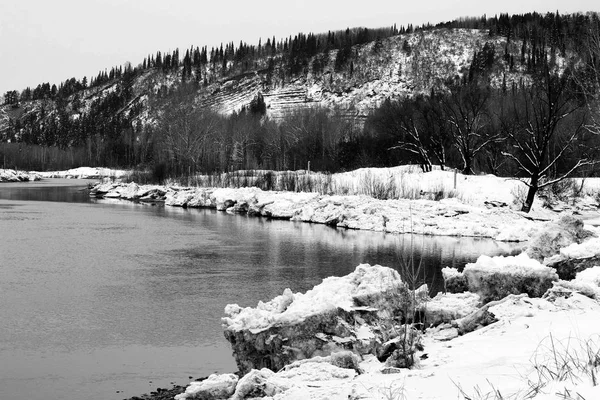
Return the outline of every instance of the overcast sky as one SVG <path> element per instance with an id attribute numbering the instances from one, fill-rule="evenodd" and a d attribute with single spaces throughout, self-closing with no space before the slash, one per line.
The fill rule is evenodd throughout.
<path id="1" fill-rule="evenodd" d="M 436 0 L 425 1 L 373 0 L 262 0 L 64 0 L 0 0 L 0 97 L 8 90 L 21 90 L 28 86 L 33 88 L 43 82 L 58 83 L 72 77 L 94 76 L 101 70 L 129 62 L 136 65 L 149 53 L 207 45 L 209 49 L 213 46 L 232 41 L 237 45 L 242 40 L 252 45 L 275 35 L 277 39 L 301 32 L 316 33 L 361 26 L 372 28 L 383 26 L 432 23 L 450 20 L 462 16 L 492 16 L 499 13 L 554 12 L 600 11 L 597 0 L 544 0 L 466 1 Z"/>

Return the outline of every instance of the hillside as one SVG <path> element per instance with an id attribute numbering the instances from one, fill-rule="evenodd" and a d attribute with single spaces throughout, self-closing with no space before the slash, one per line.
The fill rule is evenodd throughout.
<path id="1" fill-rule="evenodd" d="M 386 98 L 410 96 L 419 93 L 429 93 L 433 87 L 443 87 L 445 81 L 468 73 L 475 52 L 481 51 L 485 43 L 493 43 L 497 57 L 497 66 L 493 78 L 494 84 L 498 85 L 504 72 L 509 72 L 498 55 L 504 52 L 506 37 L 490 38 L 486 30 L 442 29 L 400 35 L 352 47 L 352 54 L 344 66 L 336 71 L 335 64 L 337 50 L 329 51 L 321 71 L 315 73 L 314 66 L 317 56 L 312 57 L 306 70 L 294 76 L 282 78 L 286 66 L 280 57 L 275 57 L 274 68 L 270 78 L 267 69 L 260 69 L 224 78 L 213 77 L 214 82 L 198 88 L 195 95 L 196 106 L 205 107 L 224 115 L 239 111 L 246 106 L 260 93 L 264 96 L 268 117 L 279 118 L 288 111 L 303 107 L 341 108 L 351 115 L 363 118 Z M 138 104 L 144 109 L 133 119 L 146 123 L 153 110 L 148 98 L 181 87 L 182 66 L 174 71 L 164 72 L 156 68 L 144 70 L 133 79 L 131 100 L 117 112 L 128 113 Z M 84 89 L 69 96 L 66 102 L 70 117 L 75 119 L 89 112 L 93 103 L 101 100 L 118 91 L 124 83 L 122 79 L 114 79 L 97 87 Z M 56 100 L 20 102 L 20 107 L 15 110 L 7 104 L 2 107 L 2 125 L 0 129 L 5 132 L 8 127 L 8 119 L 26 119 L 29 113 L 44 110 L 49 114 L 58 112 Z M 518 66 L 508 79 L 519 80 L 522 75 Z M 217 73 L 206 69 L 204 75 L 213 76 Z"/>
<path id="2" fill-rule="evenodd" d="M 559 75 L 568 67 L 587 63 L 586 49 L 582 45 L 590 26 L 598 25 L 597 14 L 533 14 L 463 19 L 433 26 L 370 29 L 358 28 L 324 34 L 305 34 L 255 45 L 229 43 L 217 49 L 193 47 L 181 52 L 151 54 L 135 67 L 129 64 L 103 71 L 89 81 L 72 78 L 56 86 L 48 83 L 5 94 L 5 103 L 0 109 L 0 140 L 7 143 L 2 150 L 5 165 L 31 169 L 64 169 L 80 165 L 101 166 L 130 166 L 168 164 L 170 172 L 221 170 L 236 168 L 297 169 L 312 160 L 314 168 L 333 170 L 366 166 L 385 166 L 415 161 L 405 154 L 382 154 L 397 140 L 365 126 L 365 122 L 388 99 L 393 101 L 448 92 L 450 88 L 474 83 L 491 90 L 524 89 L 543 68 Z M 206 143 L 220 143 L 218 148 L 206 147 Z M 274 148 L 265 150 L 266 144 L 275 144 Z"/>

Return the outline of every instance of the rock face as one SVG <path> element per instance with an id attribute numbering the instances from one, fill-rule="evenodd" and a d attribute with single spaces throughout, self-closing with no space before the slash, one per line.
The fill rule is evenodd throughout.
<path id="1" fill-rule="evenodd" d="M 592 233 L 583 229 L 583 221 L 571 215 L 566 215 L 561 217 L 558 221 L 551 222 L 545 225 L 537 234 L 532 237 L 527 253 L 529 257 L 542 262 L 545 258 L 553 256 L 559 253 L 560 249 L 568 246 L 574 243 L 579 243 L 593 235 Z"/>
<path id="2" fill-rule="evenodd" d="M 385 343 L 400 335 L 399 321 L 413 318 L 417 305 L 413 293 L 401 279 L 397 271 L 385 267 L 362 264 L 352 273 L 343 277 L 330 277 L 304 294 L 292 292 L 287 288 L 282 295 L 266 303 L 259 302 L 256 308 L 242 308 L 237 305 L 228 305 L 225 310 L 227 317 L 223 318 L 224 335 L 231 344 L 238 368 L 243 373 L 256 369 L 267 368 L 276 371 L 295 361 L 320 356 L 326 356 L 341 350 L 349 350 L 359 355 L 370 354 L 381 356 Z"/>

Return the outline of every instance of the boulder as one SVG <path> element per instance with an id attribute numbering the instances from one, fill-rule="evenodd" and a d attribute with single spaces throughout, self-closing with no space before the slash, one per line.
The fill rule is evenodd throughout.
<path id="1" fill-rule="evenodd" d="M 436 326 L 462 318 L 476 311 L 481 301 L 480 296 L 474 293 L 466 292 L 462 293 L 438 293 L 433 299 L 422 305 L 422 313 L 424 316 L 424 322 L 426 327 Z"/>
<path id="2" fill-rule="evenodd" d="M 189 202 L 193 199 L 195 194 L 192 190 L 188 189 L 184 189 L 176 191 L 169 191 L 166 196 L 165 201 L 165 205 L 180 207 L 187 207 Z"/>
<path id="3" fill-rule="evenodd" d="M 592 238 L 580 243 L 574 243 L 564 248 L 560 249 L 560 254 L 554 256 L 546 259 L 544 263 L 548 266 L 556 269 L 557 273 L 562 280 L 570 280 L 574 279 L 578 273 L 595 266 L 600 266 L 600 238 Z"/>
<path id="4" fill-rule="evenodd" d="M 238 376 L 234 374 L 212 374 L 205 380 L 197 382 L 191 382 L 184 393 L 175 396 L 175 400 L 190 399 L 210 400 L 225 399 L 229 399 L 234 394 L 238 380 Z"/>
<path id="5" fill-rule="evenodd" d="M 211 208 L 216 208 L 216 204 L 211 200 L 212 190 L 209 189 L 199 188 L 195 192 L 192 198 L 188 203 L 187 206 L 193 208 L 202 208 L 206 207 Z"/>
<path id="6" fill-rule="evenodd" d="M 530 258 L 535 259 L 541 262 L 546 258 L 558 254 L 561 248 L 567 247 L 573 243 L 579 243 L 594 235 L 589 231 L 583 229 L 584 224 L 582 220 L 571 215 L 564 215 L 559 220 L 547 223 L 532 238 L 526 252 Z"/>
<path id="7" fill-rule="evenodd" d="M 102 197 L 117 187 L 118 187 L 118 185 L 113 183 L 107 182 L 109 183 L 100 183 L 96 185 L 90 190 L 90 194 L 95 196 L 98 197 Z"/>
<path id="8" fill-rule="evenodd" d="M 571 280 L 575 278 L 578 273 L 595 266 L 600 266 L 600 255 L 584 258 L 572 258 L 557 256 L 559 257 L 553 257 L 546 261 L 546 265 L 555 269 L 560 279 L 565 280 Z"/>
<path id="9" fill-rule="evenodd" d="M 238 368 L 243 374 L 253 369 L 268 368 L 275 371 L 295 361 L 320 356 L 326 356 L 340 350 L 349 350 L 359 355 L 368 354 L 379 355 L 384 343 L 397 336 L 397 321 L 411 320 L 418 307 L 410 289 L 401 279 L 397 271 L 385 267 L 362 264 L 352 273 L 343 277 L 330 277 L 304 294 L 286 289 L 283 294 L 266 303 L 259 302 L 257 308 L 242 308 L 235 304 L 226 306 L 223 324 L 225 337 L 231 344 Z"/>
<path id="10" fill-rule="evenodd" d="M 130 200 L 134 200 L 140 197 L 141 197 L 140 190 L 140 186 L 133 182 L 126 186 L 122 188 L 121 187 L 120 193 L 122 198 Z"/>
<path id="11" fill-rule="evenodd" d="M 445 291 L 449 293 L 462 293 L 468 291 L 468 287 L 466 279 L 463 273 L 459 272 L 457 268 L 445 267 L 442 270 L 442 274 L 444 282 Z"/>
<path id="12" fill-rule="evenodd" d="M 503 257 L 505 256 L 492 257 L 481 255 L 475 263 L 470 263 L 465 266 L 463 273 L 466 279 L 469 291 L 479 294 L 484 303 L 494 300 L 500 300 L 508 295 L 525 293 L 532 297 L 542 297 L 547 290 L 552 286 L 552 282 L 559 279 L 554 269 L 543 265 L 536 260 L 529 258 L 527 254 L 523 253 L 517 256 Z"/>
<path id="13" fill-rule="evenodd" d="M 569 281 L 565 280 L 561 280 L 557 282 L 544 294 L 544 298 L 550 301 L 554 301 L 558 298 L 569 298 L 575 293 L 579 293 L 592 299 L 600 300 L 600 266 L 595 266 L 577 273 L 574 279 Z"/>
<path id="14" fill-rule="evenodd" d="M 266 368 L 259 370 L 253 369 L 239 380 L 231 400 L 240 400 L 250 398 L 255 398 L 275 395 L 283 392 L 289 388 L 286 386 L 281 386 L 270 380 L 276 373 Z"/>

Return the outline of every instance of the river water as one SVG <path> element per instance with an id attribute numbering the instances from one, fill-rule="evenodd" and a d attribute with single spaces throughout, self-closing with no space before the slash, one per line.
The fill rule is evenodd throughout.
<path id="1" fill-rule="evenodd" d="M 250 307 L 280 294 L 287 286 L 295 292 L 308 290 L 328 276 L 342 276 L 352 271 L 360 263 L 380 264 L 402 269 L 411 253 L 434 289 L 441 288 L 441 266 L 461 266 L 483 254 L 493 255 L 512 251 L 510 246 L 489 240 L 401 236 L 369 232 L 338 230 L 325 226 L 231 215 L 211 210 L 194 210 L 90 199 L 84 189 L 87 181 L 58 180 L 0 185 L 0 399 L 25 398 L 32 400 L 68 398 L 83 398 L 95 400 L 120 399 L 137 395 L 215 372 L 232 372 L 237 369 L 219 323 L 228 302 Z"/>

